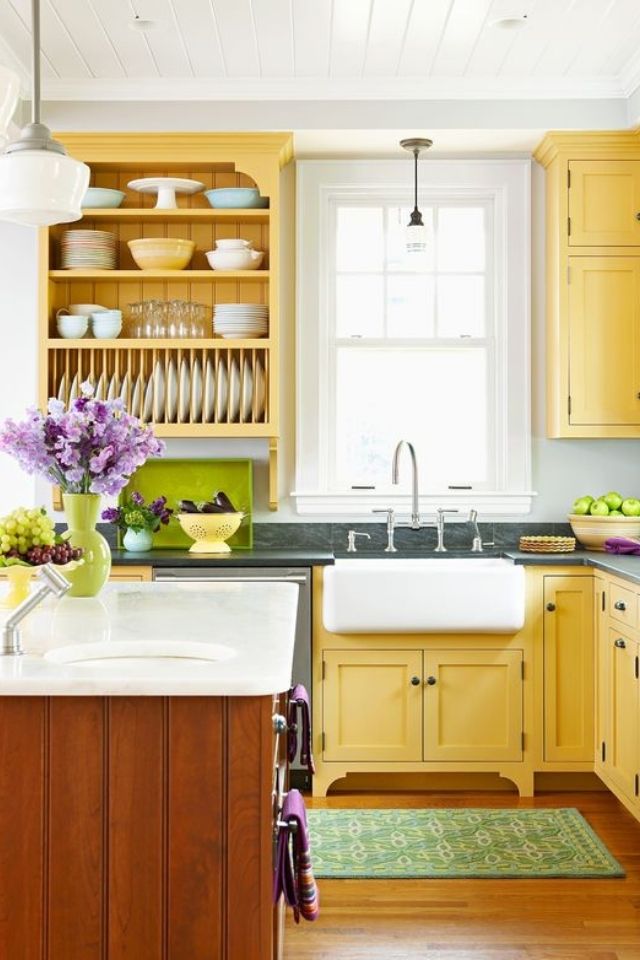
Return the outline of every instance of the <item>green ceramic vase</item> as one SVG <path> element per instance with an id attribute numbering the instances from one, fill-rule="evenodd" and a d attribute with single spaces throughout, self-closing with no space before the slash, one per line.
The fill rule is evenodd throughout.
<path id="1" fill-rule="evenodd" d="M 108 579 L 111 568 L 111 551 L 107 540 L 96 529 L 102 497 L 92 494 L 63 494 L 63 501 L 67 522 L 68 530 L 63 536 L 69 539 L 73 546 L 82 548 L 84 563 L 75 570 L 66 574 L 72 585 L 68 595 L 75 597 L 92 597 L 98 594 Z"/>

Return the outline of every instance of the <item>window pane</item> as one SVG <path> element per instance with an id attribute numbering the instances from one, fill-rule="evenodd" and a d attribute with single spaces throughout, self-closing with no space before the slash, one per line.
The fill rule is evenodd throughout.
<path id="1" fill-rule="evenodd" d="M 387 300 L 388 306 L 387 329 L 389 337 L 434 337 L 434 285 L 432 276 L 408 275 L 389 275 L 387 285 Z"/>
<path id="2" fill-rule="evenodd" d="M 367 337 L 381 337 L 384 333 L 384 283 L 382 275 L 370 275 L 362 276 L 345 275 L 337 277 L 336 288 L 336 333 L 338 337 L 362 336 Z"/>
<path id="3" fill-rule="evenodd" d="M 482 271 L 485 267 L 485 210 L 481 207 L 470 208 L 456 207 L 440 207 L 438 211 L 437 247 L 439 270 L 472 271 Z"/>
<path id="4" fill-rule="evenodd" d="M 364 348 L 339 348 L 338 355 L 336 410 L 335 469 L 337 485 L 348 488 L 354 484 L 373 484 L 385 488 L 390 485 L 392 453 L 399 439 L 406 437 L 414 443 L 420 460 L 422 491 L 445 489 L 449 483 L 481 483 L 489 480 L 489 436 L 487 419 L 486 348 L 434 349 L 372 349 Z M 408 490 L 410 472 L 407 465 L 402 472 L 402 490 Z"/>
<path id="5" fill-rule="evenodd" d="M 485 281 L 483 276 L 440 276 L 437 281 L 438 287 L 437 328 L 439 337 L 457 337 L 461 336 L 482 337 L 486 334 L 485 315 Z"/>
<path id="6" fill-rule="evenodd" d="M 384 251 L 384 207 L 367 207 L 337 207 L 336 263 L 338 271 L 377 271 L 383 269 Z"/>
<path id="7" fill-rule="evenodd" d="M 428 231 L 428 242 L 427 249 L 424 254 L 408 254 L 406 248 L 406 232 L 410 217 L 411 208 L 390 206 L 387 210 L 387 270 L 392 271 L 417 271 L 432 270 L 434 263 L 434 248 L 433 209 L 429 207 L 421 208 L 424 223 Z"/>

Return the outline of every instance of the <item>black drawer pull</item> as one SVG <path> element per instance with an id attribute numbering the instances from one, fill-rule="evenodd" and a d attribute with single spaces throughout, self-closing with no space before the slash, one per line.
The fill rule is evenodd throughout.
<path id="1" fill-rule="evenodd" d="M 624 611 L 626 610 L 626 605 L 624 601 L 616 601 L 614 605 L 615 610 Z"/>
<path id="2" fill-rule="evenodd" d="M 626 643 L 624 639 L 620 638 L 619 638 L 614 641 L 615 648 L 616 647 L 622 649 L 626 649 Z"/>
<path id="3" fill-rule="evenodd" d="M 550 612 L 554 612 L 556 609 L 556 605 L 552 602 L 548 602 L 546 605 L 546 610 Z"/>

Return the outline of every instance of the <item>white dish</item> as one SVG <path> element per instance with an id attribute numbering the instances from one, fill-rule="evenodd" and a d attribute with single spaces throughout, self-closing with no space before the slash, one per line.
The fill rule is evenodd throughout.
<path id="1" fill-rule="evenodd" d="M 129 389 L 130 379 L 129 374 L 130 373 L 126 372 L 123 377 L 120 385 L 119 396 L 126 408 L 127 404 Z"/>
<path id="2" fill-rule="evenodd" d="M 238 362 L 233 356 L 230 364 L 229 377 L 229 418 L 231 422 L 235 422 L 239 419 L 240 405 L 240 372 Z"/>
<path id="3" fill-rule="evenodd" d="M 112 401 L 116 399 L 118 395 L 119 391 L 119 387 L 118 378 L 115 373 L 111 378 L 108 385 L 106 393 L 106 398 L 108 401 Z"/>
<path id="4" fill-rule="evenodd" d="M 154 398 L 154 376 L 150 374 L 144 394 L 144 401 L 141 419 L 146 423 L 151 422 L 153 416 Z"/>
<path id="5" fill-rule="evenodd" d="M 159 359 L 155 365 L 153 376 L 154 389 L 153 412 L 153 421 L 156 423 L 163 422 L 165 414 L 165 373 L 163 364 Z"/>
<path id="6" fill-rule="evenodd" d="M 241 406 L 242 412 L 242 418 L 244 422 L 251 422 L 253 391 L 253 371 L 249 361 L 245 356 L 243 366 L 242 404 Z"/>
<path id="7" fill-rule="evenodd" d="M 73 379 L 71 385 L 69 393 L 69 403 L 74 402 L 78 397 L 80 392 L 79 389 L 79 379 L 77 373 Z"/>
<path id="8" fill-rule="evenodd" d="M 202 370 L 200 359 L 196 357 L 193 364 L 191 372 L 191 418 L 192 422 L 197 422 L 201 420 L 202 414 L 203 391 Z"/>
<path id="9" fill-rule="evenodd" d="M 256 420 L 259 422 L 263 420 L 265 412 L 266 396 L 266 383 L 264 370 L 261 359 L 257 357 L 256 362 L 254 387 L 256 394 L 256 401 L 255 405 L 256 413 Z"/>
<path id="10" fill-rule="evenodd" d="M 101 373 L 96 384 L 94 396 L 96 400 L 102 401 L 105 399 L 106 383 L 106 377 L 104 373 Z"/>
<path id="11" fill-rule="evenodd" d="M 178 406 L 178 377 L 176 363 L 172 356 L 167 364 L 166 379 L 167 383 L 166 390 L 166 415 L 168 422 L 173 423 L 176 421 Z"/>
<path id="12" fill-rule="evenodd" d="M 222 358 L 218 363 L 216 390 L 216 412 L 215 416 L 216 422 L 228 422 L 227 415 L 227 401 L 228 397 L 227 386 L 227 371 L 225 362 Z"/>
<path id="13" fill-rule="evenodd" d="M 131 189 L 144 194 L 157 194 L 156 209 L 177 209 L 176 192 L 192 194 L 202 191 L 206 185 L 196 180 L 167 177 L 151 177 L 130 181 L 127 186 Z"/>
<path id="14" fill-rule="evenodd" d="M 141 413 L 141 407 L 143 384 L 142 374 L 139 374 L 136 380 L 133 390 L 131 404 L 131 414 L 136 417 L 140 417 Z"/>
<path id="15" fill-rule="evenodd" d="M 207 251 L 205 255 L 211 268 L 215 270 L 255 270 L 259 268 L 262 262 L 264 255 L 264 251 L 256 251 L 249 248 L 241 249 L 219 249 L 211 251 Z"/>
<path id="16" fill-rule="evenodd" d="M 78 315 L 58 315 L 56 322 L 57 331 L 60 337 L 67 339 L 79 339 L 84 337 L 88 329 L 89 321 L 86 316 Z"/>
<path id="17" fill-rule="evenodd" d="M 187 361 L 183 356 L 180 369 L 179 393 L 178 414 L 178 422 L 184 423 L 189 421 L 190 409 L 190 375 L 189 366 Z"/>
<path id="18" fill-rule="evenodd" d="M 63 373 L 60 379 L 57 394 L 57 399 L 62 402 L 66 403 L 66 375 L 67 374 Z"/>
<path id="19" fill-rule="evenodd" d="M 204 422 L 209 423 L 214 422 L 215 412 L 215 368 L 213 363 L 211 357 L 207 357 L 204 380 L 204 399 L 203 416 Z"/>

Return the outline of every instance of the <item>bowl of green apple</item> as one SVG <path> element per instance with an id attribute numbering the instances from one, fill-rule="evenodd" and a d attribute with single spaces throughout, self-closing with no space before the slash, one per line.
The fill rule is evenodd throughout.
<path id="1" fill-rule="evenodd" d="M 615 491 L 611 491 L 597 498 L 587 495 L 575 500 L 568 518 L 576 538 L 586 549 L 604 552 L 606 540 L 612 537 L 623 537 L 633 539 L 640 539 L 640 498 L 626 497 Z"/>

